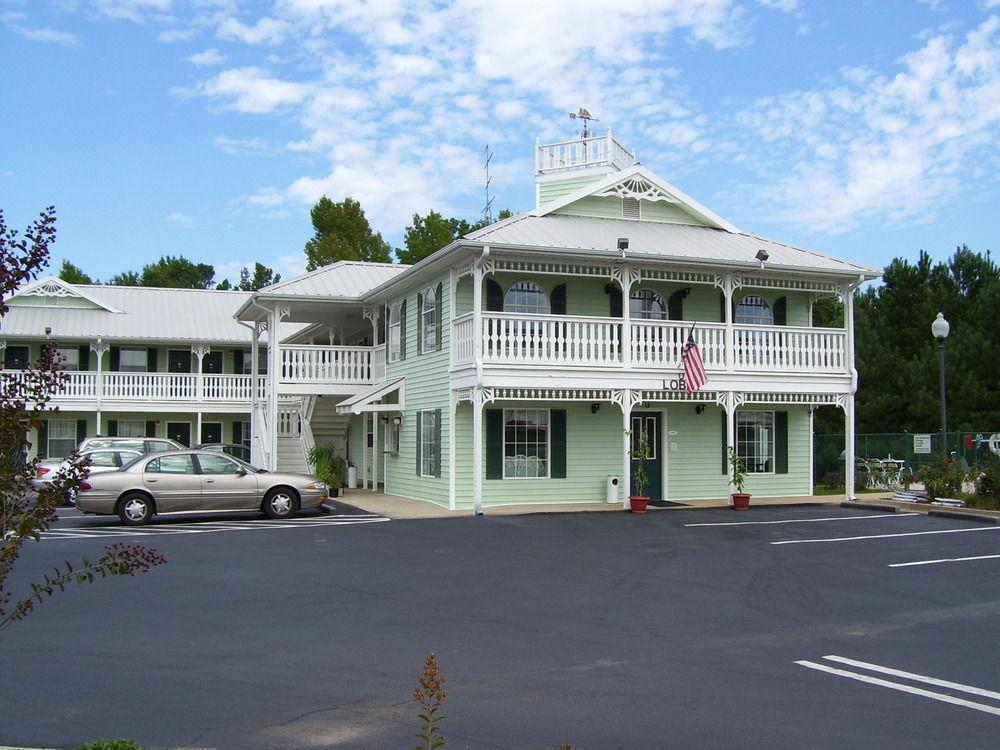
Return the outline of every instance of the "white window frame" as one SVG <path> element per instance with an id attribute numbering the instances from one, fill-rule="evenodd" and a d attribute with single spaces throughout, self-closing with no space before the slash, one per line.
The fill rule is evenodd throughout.
<path id="1" fill-rule="evenodd" d="M 390 306 L 389 313 L 388 336 L 387 346 L 388 348 L 388 362 L 395 362 L 400 360 L 401 350 L 401 314 L 402 302 Z"/>
<path id="2" fill-rule="evenodd" d="M 552 437 L 551 420 L 551 409 L 543 408 L 504 408 L 503 413 L 503 479 L 546 479 L 551 478 L 551 465 L 552 461 L 551 442 Z M 513 444 L 508 441 L 507 428 L 508 422 L 512 420 L 516 421 L 516 412 L 540 414 L 545 413 L 544 421 L 546 437 L 545 444 L 545 473 L 527 476 L 514 473 L 508 474 L 508 445 L 513 445 L 515 459 L 518 454 L 516 453 L 519 443 L 517 434 L 515 433 Z M 531 445 L 538 446 L 543 445 L 536 440 L 530 444 L 526 439 L 521 445 L 526 446 Z M 536 419 L 535 424 L 541 424 Z"/>
<path id="3" fill-rule="evenodd" d="M 129 348 L 122 347 L 119 352 L 119 371 L 136 373 L 143 372 L 148 372 L 148 353 L 146 349 L 133 347 Z M 141 366 L 133 364 L 126 366 L 125 359 L 125 354 L 141 354 Z"/>
<path id="4" fill-rule="evenodd" d="M 384 440 L 383 449 L 384 453 L 389 454 L 398 455 L 400 448 L 400 424 L 396 422 L 397 417 L 390 416 L 384 423 Z"/>
<path id="5" fill-rule="evenodd" d="M 774 325 L 773 311 L 765 298 L 757 294 L 747 294 L 741 298 L 736 307 L 733 323 L 741 325 Z M 767 320 L 760 320 L 764 316 Z"/>
<path id="6" fill-rule="evenodd" d="M 420 423 L 421 433 L 420 447 L 421 451 L 420 459 L 421 477 L 435 478 L 435 461 L 437 452 L 441 448 L 436 444 L 437 427 L 435 410 L 421 411 Z"/>
<path id="7" fill-rule="evenodd" d="M 422 344 L 421 350 L 423 353 L 435 351 L 436 346 L 436 337 L 437 333 L 436 322 L 436 296 L 433 287 L 427 287 L 423 292 L 420 315 L 420 332 Z"/>
<path id="8" fill-rule="evenodd" d="M 46 455 L 50 458 L 65 458 L 73 452 L 77 444 L 76 420 L 60 420 L 48 420 L 46 426 L 47 430 L 46 437 Z M 54 441 L 58 443 L 65 443 L 66 450 L 53 450 Z M 62 432 L 66 434 L 56 434 Z"/>
<path id="9" fill-rule="evenodd" d="M 540 284 L 529 280 L 520 280 L 511 285 L 505 293 L 503 305 L 504 312 L 509 312 L 517 314 L 551 315 L 551 303 L 548 293 Z M 528 295 L 536 296 L 540 295 L 544 301 L 544 305 L 527 302 Z"/>
<path id="10" fill-rule="evenodd" d="M 737 454 L 743 462 L 748 474 L 769 475 L 775 474 L 775 412 L 771 410 L 737 410 L 736 429 L 736 446 Z M 754 434 L 748 438 L 741 438 L 740 429 L 741 420 L 749 421 L 756 417 L 761 418 L 754 426 Z M 762 464 L 767 465 L 769 469 L 763 470 L 758 468 Z M 765 459 L 760 461 L 761 452 L 765 454 Z M 765 431 L 764 435 L 759 434 L 760 429 Z"/>
<path id="11" fill-rule="evenodd" d="M 60 366 L 64 371 L 80 371 L 80 366 L 79 347 L 59 346 L 56 351 L 62 359 Z"/>
<path id="12" fill-rule="evenodd" d="M 669 315 L 668 304 L 660 293 L 652 289 L 646 288 L 640 288 L 630 293 L 629 302 L 629 317 L 638 320 L 669 320 Z M 653 299 L 661 306 L 661 312 L 657 313 L 648 307 Z M 634 309 L 632 303 L 635 302 L 639 303 L 639 310 Z"/>
<path id="13" fill-rule="evenodd" d="M 247 420 L 233 420 L 241 424 L 241 444 L 247 448 L 252 449 L 251 421 Z"/>
<path id="14" fill-rule="evenodd" d="M 135 438 L 142 439 L 146 437 L 145 430 L 146 426 L 144 420 L 118 420 L 117 431 L 116 437 Z"/>

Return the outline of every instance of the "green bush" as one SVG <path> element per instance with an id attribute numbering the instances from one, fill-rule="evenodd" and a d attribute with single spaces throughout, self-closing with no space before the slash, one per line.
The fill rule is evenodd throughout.
<path id="1" fill-rule="evenodd" d="M 344 459 L 336 455 L 335 445 L 327 443 L 315 445 L 309 452 L 308 459 L 313 468 L 313 473 L 333 490 L 340 489 L 343 485 L 347 467 Z"/>
<path id="2" fill-rule="evenodd" d="M 934 499 L 942 497 L 955 497 L 961 490 L 962 484 L 967 476 L 956 460 L 942 455 L 938 455 L 921 469 L 919 473 L 920 480 L 924 483 L 928 495 Z"/>
<path id="3" fill-rule="evenodd" d="M 991 498 L 1000 500 L 1000 456 L 990 452 L 983 461 L 979 463 L 974 474 L 975 480 L 976 495 L 983 498 Z"/>
<path id="4" fill-rule="evenodd" d="M 117 739 L 111 740 L 103 739 L 99 739 L 92 742 L 78 746 L 75 750 L 143 750 L 142 746 L 130 740 L 124 739 Z"/>

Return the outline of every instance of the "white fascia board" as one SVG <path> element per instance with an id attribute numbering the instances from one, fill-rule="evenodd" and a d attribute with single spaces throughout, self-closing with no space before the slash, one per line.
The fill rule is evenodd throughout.
<path id="1" fill-rule="evenodd" d="M 399 288 L 409 288 L 425 278 L 434 276 L 451 267 L 454 263 L 452 256 L 464 250 L 472 253 L 485 246 L 492 245 L 487 241 L 475 241 L 459 239 L 441 249 L 394 277 L 365 293 L 359 300 L 365 304 L 383 302 L 396 293 Z"/>
<path id="2" fill-rule="evenodd" d="M 671 184 L 665 181 L 640 164 L 636 164 L 623 171 L 613 173 L 599 182 L 590 184 L 571 194 L 530 212 L 532 216 L 541 217 L 547 215 L 576 201 L 601 191 L 633 176 L 639 176 L 676 197 L 678 205 L 712 226 L 733 233 L 740 233 L 739 229 Z"/>
<path id="3" fill-rule="evenodd" d="M 7 301 L 14 299 L 21 296 L 29 296 L 31 291 L 48 284 L 53 284 L 63 289 L 73 296 L 83 299 L 110 313 L 119 314 L 124 312 L 112 306 L 81 290 L 78 286 L 62 280 L 57 276 L 51 275 L 43 278 L 23 288 L 17 290 Z"/>

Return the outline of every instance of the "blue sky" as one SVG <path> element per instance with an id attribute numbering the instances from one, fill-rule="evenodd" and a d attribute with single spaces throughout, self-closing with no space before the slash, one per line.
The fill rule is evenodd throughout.
<path id="1" fill-rule="evenodd" d="M 882 267 L 895 256 L 915 258 L 920 248 L 943 260 L 958 243 L 995 251 L 1000 218 L 1000 0 L 897 0 L 822 2 L 803 0 L 543 0 L 457 0 L 453 2 L 306 0 L 0 0 L 0 95 L 0 201 L 9 225 L 24 227 L 48 203 L 58 206 L 60 233 L 53 265 L 67 258 L 101 280 L 172 253 L 217 266 L 217 277 L 237 278 L 240 265 L 259 260 L 287 276 L 303 270 L 302 246 L 311 233 L 307 211 L 319 196 L 359 198 L 375 228 L 397 247 L 413 212 L 432 210 L 475 219 L 482 206 L 481 148 L 493 147 L 495 205 L 521 211 L 533 208 L 533 143 L 573 138 L 575 127 L 566 114 L 585 106 L 650 168 L 743 229 Z"/>

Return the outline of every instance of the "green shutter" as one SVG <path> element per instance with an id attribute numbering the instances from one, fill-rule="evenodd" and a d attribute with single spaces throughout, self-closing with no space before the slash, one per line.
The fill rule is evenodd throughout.
<path id="1" fill-rule="evenodd" d="M 47 457 L 47 422 L 43 420 L 38 422 L 37 433 L 38 431 L 38 442 L 36 454 L 38 458 L 43 459 Z"/>
<path id="2" fill-rule="evenodd" d="M 435 305 L 436 332 L 435 335 L 435 350 L 442 350 L 442 344 L 443 300 L 443 285 L 439 283 L 436 290 Z"/>
<path id="3" fill-rule="evenodd" d="M 234 374 L 242 374 L 244 367 L 244 350 L 234 350 L 233 357 L 234 366 L 233 368 Z"/>
<path id="4" fill-rule="evenodd" d="M 679 290 L 670 295 L 667 302 L 668 316 L 668 320 L 683 320 L 683 301 L 688 294 L 688 290 Z"/>
<path id="5" fill-rule="evenodd" d="M 486 419 L 486 466 L 485 479 L 503 479 L 504 442 L 503 409 L 486 409 L 485 413 Z"/>
<path id="6" fill-rule="evenodd" d="M 421 460 L 422 438 L 422 412 L 417 411 L 416 414 L 416 438 L 415 442 L 416 466 L 416 475 L 421 477 Z"/>
<path id="7" fill-rule="evenodd" d="M 415 326 L 416 334 L 416 353 L 419 355 L 423 353 L 423 294 L 418 292 L 416 300 L 416 322 Z"/>
<path id="8" fill-rule="evenodd" d="M 85 344 L 79 346 L 79 371 L 89 371 L 90 367 L 89 365 L 90 351 L 89 345 Z"/>
<path id="9" fill-rule="evenodd" d="M 407 310 L 407 303 L 404 298 L 400 306 L 400 349 L 399 360 L 406 360 L 406 342 L 407 338 L 406 334 Z"/>
<path id="10" fill-rule="evenodd" d="M 84 440 L 87 436 L 87 419 L 80 419 L 76 421 L 76 438 L 78 444 Z"/>
<path id="11" fill-rule="evenodd" d="M 107 423 L 108 429 L 107 436 L 112 437 L 116 437 L 118 434 L 118 420 L 113 420 L 109 419 Z"/>
<path id="12" fill-rule="evenodd" d="M 232 425 L 232 442 L 235 444 L 243 444 L 242 423 L 238 421 L 234 421 Z"/>
<path id="13" fill-rule="evenodd" d="M 787 297 L 779 297 L 774 303 L 772 307 L 773 324 L 783 326 L 787 325 Z"/>
<path id="14" fill-rule="evenodd" d="M 720 322 L 725 322 L 726 318 L 726 309 L 725 294 L 721 292 L 719 294 L 719 300 Z"/>
<path id="15" fill-rule="evenodd" d="M 788 411 L 776 411 L 774 415 L 775 433 L 775 473 L 780 474 L 788 474 Z"/>
<path id="16" fill-rule="evenodd" d="M 441 477 L 441 467 L 442 445 L 441 438 L 442 432 L 441 413 L 441 409 L 434 410 L 435 418 L 435 453 L 433 458 L 434 470 L 434 477 Z"/>
<path id="17" fill-rule="evenodd" d="M 158 353 L 156 348 L 147 348 L 147 372 L 157 372 L 157 357 Z"/>
<path id="18" fill-rule="evenodd" d="M 115 346 L 110 346 L 110 371 L 116 372 L 120 370 L 120 348 Z"/>
<path id="19" fill-rule="evenodd" d="M 623 298 L 622 289 L 612 284 L 606 285 L 606 290 L 609 295 L 609 316 L 615 318 L 623 318 Z"/>
<path id="20" fill-rule="evenodd" d="M 721 448 L 722 470 L 722 474 L 728 476 L 729 472 L 728 447 L 727 440 L 727 413 L 724 409 L 720 409 L 721 415 Z"/>
<path id="21" fill-rule="evenodd" d="M 566 284 L 560 284 L 554 288 L 550 296 L 550 309 L 552 314 L 557 315 L 565 315 L 567 309 Z"/>
<path id="22" fill-rule="evenodd" d="M 490 312 L 502 312 L 504 304 L 504 294 L 503 290 L 495 280 L 491 279 L 485 279 L 486 303 L 486 310 Z"/>
<path id="23" fill-rule="evenodd" d="M 145 423 L 145 437 L 150 437 L 148 438 L 156 437 L 156 422 L 152 420 L 147 420 Z"/>
<path id="24" fill-rule="evenodd" d="M 550 414 L 550 421 L 551 439 L 550 474 L 551 478 L 566 478 L 566 421 L 567 413 L 565 409 L 551 409 Z"/>

